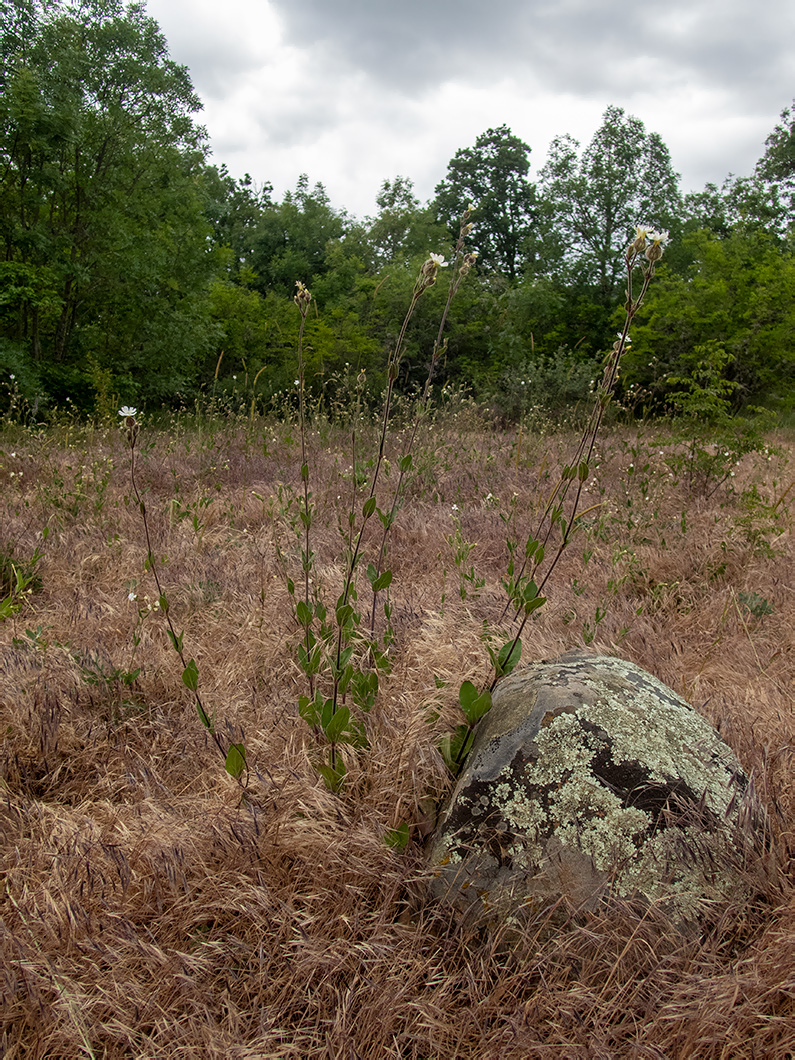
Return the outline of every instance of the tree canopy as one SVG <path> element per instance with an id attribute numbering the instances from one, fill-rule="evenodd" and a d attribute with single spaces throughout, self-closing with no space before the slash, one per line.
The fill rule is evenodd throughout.
<path id="1" fill-rule="evenodd" d="M 459 149 L 449 163 L 446 177 L 436 187 L 434 205 L 437 218 L 446 224 L 453 240 L 457 238 L 459 220 L 469 205 L 473 206 L 472 219 L 477 233 L 475 241 L 483 268 L 503 273 L 513 283 L 532 254 L 531 245 L 537 203 L 535 188 L 528 179 L 530 147 L 504 126 L 489 130 L 477 137 L 474 147 Z"/>
<path id="2" fill-rule="evenodd" d="M 642 121 L 611 105 L 605 112 L 602 124 L 585 150 L 581 152 L 579 142 L 567 134 L 556 138 L 551 145 L 547 161 L 541 172 L 540 187 L 550 209 L 553 228 L 562 244 L 564 275 L 574 283 L 592 285 L 601 304 L 613 303 L 624 269 L 622 252 L 634 227 L 644 223 L 659 228 L 673 228 L 680 211 L 678 176 L 673 170 L 668 150 L 657 133 L 647 133 Z"/>
<path id="3" fill-rule="evenodd" d="M 530 178 L 530 146 L 502 124 L 455 153 L 430 202 L 421 202 L 408 175 L 383 180 L 374 216 L 357 220 L 332 204 L 323 184 L 302 176 L 278 199 L 265 175 L 234 177 L 223 164 L 209 164 L 206 135 L 196 120 L 201 107 L 186 69 L 171 61 L 165 39 L 141 4 L 114 0 L 0 0 L 0 371 L 39 406 L 69 399 L 86 409 L 123 399 L 152 404 L 198 394 L 205 385 L 226 401 L 290 401 L 298 320 L 292 300 L 297 279 L 311 287 L 315 309 L 307 323 L 307 385 L 328 400 L 352 373 L 363 371 L 375 396 L 421 266 L 431 251 L 450 255 L 464 210 L 473 206 L 467 242 L 480 256 L 446 317 L 445 353 L 437 380 L 466 384 L 508 415 L 521 415 L 531 393 L 549 405 L 586 396 L 612 330 L 612 317 L 623 298 L 624 252 L 639 222 L 671 231 L 673 238 L 637 325 L 624 379 L 665 399 L 670 380 L 683 377 L 694 348 L 715 344 L 735 401 L 793 402 L 792 238 L 795 189 L 792 106 L 784 110 L 753 173 L 683 196 L 663 139 L 619 107 L 610 107 L 586 148 L 566 134 L 554 139 L 536 184 Z M 425 378 L 452 269 L 441 269 L 437 284 L 420 301 L 408 327 L 399 388 L 410 388 Z"/>
<path id="4" fill-rule="evenodd" d="M 104 373 L 127 377 L 132 394 L 164 395 L 189 378 L 194 354 L 213 340 L 197 302 L 212 269 L 202 178 L 206 147 L 204 131 L 193 120 L 201 106 L 186 69 L 169 60 L 165 38 L 140 5 L 125 7 L 117 0 L 86 0 L 75 10 L 26 0 L 13 3 L 2 39 L 3 64 L 0 103 L 0 237 L 3 245 L 1 322 L 6 341 L 55 394 L 85 388 L 85 378 L 101 379 Z"/>

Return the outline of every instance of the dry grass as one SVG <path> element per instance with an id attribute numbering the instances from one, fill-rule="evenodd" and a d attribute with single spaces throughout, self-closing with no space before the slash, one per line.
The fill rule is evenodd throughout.
<path id="1" fill-rule="evenodd" d="M 733 479 L 737 492 L 692 498 L 668 478 L 659 439 L 619 430 L 603 437 L 585 525 L 553 578 L 549 600 L 525 641 L 525 659 L 549 657 L 581 643 L 636 661 L 692 701 L 719 729 L 753 777 L 769 812 L 772 832 L 768 887 L 752 907 L 717 909 L 701 938 L 682 938 L 649 911 L 613 907 L 597 917 L 572 917 L 553 932 L 540 921 L 520 945 L 463 933 L 426 899 L 421 844 L 431 806 L 448 785 L 436 744 L 441 731 L 455 723 L 458 683 L 487 677 L 481 622 L 499 620 L 506 531 L 498 513 L 512 510 L 525 534 L 566 448 L 561 437 L 523 439 L 518 461 L 514 438 L 451 419 L 428 435 L 393 541 L 394 668 L 368 721 L 370 748 L 352 757 L 342 796 L 328 793 L 309 762 L 314 738 L 296 713 L 302 677 L 291 650 L 298 636 L 274 544 L 298 570 L 297 541 L 277 485 L 299 488 L 295 428 L 268 427 L 266 454 L 260 436 L 234 425 L 158 433 L 142 430 L 140 476 L 175 623 L 199 666 L 201 690 L 223 733 L 244 734 L 251 771 L 243 797 L 199 723 L 158 614 L 137 614 L 155 595 L 119 430 L 0 436 L 3 547 L 29 557 L 46 525 L 41 587 L 0 630 L 0 724 L 2 728 L 2 944 L 0 1050 L 5 1058 L 439 1058 L 782 1058 L 795 1055 L 795 887 L 793 547 L 786 499 L 774 507 L 792 478 L 792 440 L 780 439 L 782 455 L 747 457 Z M 312 437 L 312 486 L 319 511 L 316 575 L 332 594 L 340 578 L 337 521 L 350 490 L 346 436 L 328 429 Z M 454 504 L 484 586 L 463 600 L 448 543 Z M 385 845 L 385 832 L 406 820 L 413 828 L 407 852 Z M 738 495 L 753 482 L 768 505 L 749 520 Z M 142 667 L 128 686 L 122 675 Z"/>

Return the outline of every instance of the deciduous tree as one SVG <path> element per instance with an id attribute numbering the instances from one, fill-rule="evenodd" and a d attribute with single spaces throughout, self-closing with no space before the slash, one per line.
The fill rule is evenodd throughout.
<path id="1" fill-rule="evenodd" d="M 473 244 L 477 247 L 482 268 L 502 273 L 512 282 L 516 281 L 524 267 L 534 259 L 533 232 L 537 203 L 535 187 L 528 179 L 530 147 L 504 126 L 489 130 L 477 137 L 474 147 L 460 149 L 450 161 L 445 179 L 436 187 L 434 205 L 436 216 L 447 225 L 452 240 L 458 237 L 460 219 L 468 205 L 472 204 Z"/>
<path id="2" fill-rule="evenodd" d="M 668 150 L 657 133 L 647 133 L 641 120 L 625 114 L 623 108 L 612 106 L 605 111 L 602 124 L 585 150 L 581 152 L 579 142 L 568 134 L 554 139 L 540 177 L 540 188 L 551 214 L 554 230 L 564 246 L 563 274 L 569 280 L 592 288 L 596 301 L 604 306 L 614 304 L 624 272 L 623 254 L 634 226 L 644 223 L 660 228 L 672 228 L 680 210 L 678 176 L 673 170 Z"/>

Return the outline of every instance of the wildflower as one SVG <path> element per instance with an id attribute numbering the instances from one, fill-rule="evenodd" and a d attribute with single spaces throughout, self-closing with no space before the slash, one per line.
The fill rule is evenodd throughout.
<path id="1" fill-rule="evenodd" d="M 14 373 L 10 373 L 9 376 L 9 377 L 12 381 L 16 378 Z"/>
<path id="2" fill-rule="evenodd" d="M 119 409 L 118 414 L 121 417 L 127 419 L 134 418 L 137 414 L 138 410 L 134 407 L 124 405 Z"/>
<path id="3" fill-rule="evenodd" d="M 294 382 L 295 387 L 299 386 L 299 379 L 295 379 Z"/>
<path id="4" fill-rule="evenodd" d="M 455 513 L 459 510 L 457 504 L 453 503 L 451 507 L 451 511 Z"/>
<path id="5" fill-rule="evenodd" d="M 295 303 L 304 316 L 307 311 L 312 297 L 305 284 L 300 281 L 296 281 L 297 292 L 294 298 Z"/>
<path id="6" fill-rule="evenodd" d="M 647 225 L 638 225 L 635 230 L 636 236 L 628 251 L 628 256 L 633 253 L 641 253 L 646 247 L 646 241 L 651 231 Z"/>
<path id="7" fill-rule="evenodd" d="M 647 236 L 652 243 L 645 249 L 645 256 L 651 265 L 653 265 L 662 258 L 663 248 L 669 240 L 669 234 L 667 230 L 659 231 L 650 231 Z"/>
<path id="8" fill-rule="evenodd" d="M 415 298 L 419 297 L 424 291 L 435 284 L 438 270 L 441 267 L 447 267 L 447 263 L 442 255 L 431 253 L 428 259 L 424 262 L 422 266 L 414 288 L 414 294 Z"/>
<path id="9" fill-rule="evenodd" d="M 477 251 L 471 251 L 464 255 L 462 264 L 459 270 L 459 274 L 462 278 L 466 276 L 476 262 L 477 256 Z"/>
<path id="10" fill-rule="evenodd" d="M 131 603 L 137 599 L 137 594 L 132 591 L 128 593 L 128 599 Z"/>

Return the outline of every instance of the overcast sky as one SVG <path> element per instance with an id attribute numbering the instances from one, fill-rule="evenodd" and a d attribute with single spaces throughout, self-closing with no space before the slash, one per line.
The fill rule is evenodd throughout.
<path id="1" fill-rule="evenodd" d="M 621 106 L 663 137 L 686 191 L 721 182 L 728 173 L 749 174 L 764 148 L 764 141 L 795 94 L 795 5 L 789 0 L 669 0 L 665 3 L 618 0 L 521 0 L 512 4 L 465 0 L 148 0 L 147 8 L 168 39 L 172 59 L 188 66 L 205 109 L 199 119 L 207 126 L 216 165 L 225 162 L 235 177 L 250 172 L 256 183 L 271 182 L 278 198 L 306 171 L 311 184 L 323 181 L 334 205 L 360 217 L 376 213 L 375 196 L 384 178 L 410 177 L 422 202 L 431 197 L 456 149 L 472 146 L 481 131 L 504 124 L 530 145 L 534 172 L 543 165 L 551 139 L 568 132 L 587 145 L 609 104 Z"/>

